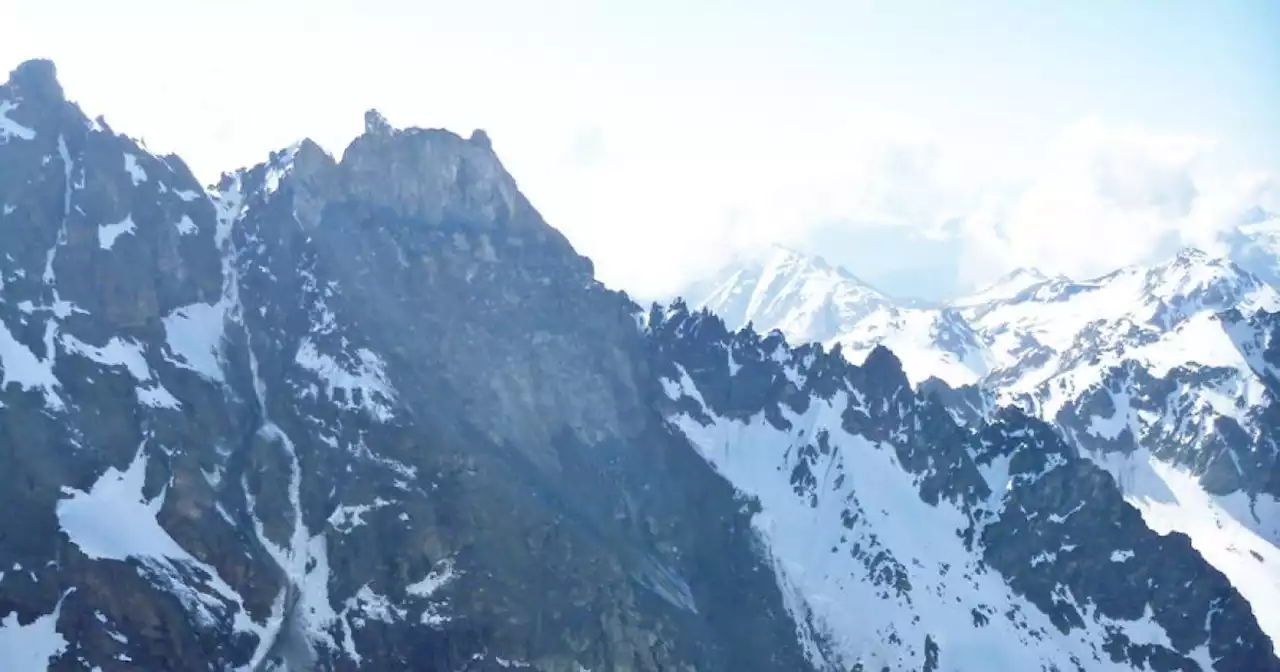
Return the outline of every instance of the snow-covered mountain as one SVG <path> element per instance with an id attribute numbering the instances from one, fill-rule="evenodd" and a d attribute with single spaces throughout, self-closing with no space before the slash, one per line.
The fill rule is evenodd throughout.
<path id="1" fill-rule="evenodd" d="M 21 64 L 0 93 L 0 506 L 0 670 L 427 670 L 487 672 L 517 668 L 556 672 L 944 670 L 1278 670 L 1280 661 L 1245 599 L 1180 536 L 1152 533 L 1110 478 L 1045 424 L 1013 409 L 959 417 L 938 395 L 915 391 L 894 354 L 873 347 L 860 367 L 828 349 L 727 329 L 720 319 L 680 304 L 646 311 L 593 279 L 593 268 L 522 196 L 485 134 L 394 128 L 375 112 L 339 159 L 305 140 L 202 190 L 177 156 L 158 157 L 67 101 L 48 61 Z M 1248 340 L 1257 317 L 1239 314 L 1230 323 L 1253 359 L 1274 365 L 1276 340 Z M 816 300 L 851 315 L 880 293 L 850 287 Z M 879 304 L 862 313 L 896 334 L 917 324 Z M 966 317 L 940 310 L 928 343 L 945 343 Z M 782 284 L 772 296 L 809 296 L 809 289 Z"/>
<path id="2" fill-rule="evenodd" d="M 1046 282 L 1049 278 L 1036 269 L 1026 268 L 1018 268 L 1003 276 L 986 288 L 973 294 L 956 299 L 948 303 L 951 307 L 960 308 L 979 306 L 996 301 L 1012 299 L 1028 288 Z"/>
<path id="3" fill-rule="evenodd" d="M 760 254 L 745 256 L 728 265 L 713 277 L 689 287 L 682 295 L 689 304 L 698 308 L 707 307 L 733 325 L 760 324 L 779 329 L 795 342 L 825 342 L 841 334 L 847 325 L 856 323 L 881 308 L 894 306 L 894 301 L 848 272 L 821 259 L 775 245 Z"/>
<path id="4" fill-rule="evenodd" d="M 1216 621 L 1227 601 L 1243 605 L 1239 618 L 1252 618 L 1224 577 L 1205 566 L 1184 537 L 1151 532 L 1111 479 L 1044 424 L 1010 408 L 972 426 L 958 425 L 938 398 L 914 393 L 897 359 L 885 348 L 875 348 L 861 367 L 815 344 L 792 349 L 777 333 L 763 339 L 748 329 L 731 334 L 717 317 L 677 303 L 667 310 L 656 308 L 649 319 L 672 420 L 716 470 L 741 490 L 754 514 L 753 525 L 764 541 L 809 655 L 828 669 L 990 670 L 1241 669 L 1275 667 L 1270 650 L 1236 658 L 1237 646 L 1201 648 L 1185 637 L 1205 618 Z M 1215 606 L 1188 609 L 1189 592 L 1204 595 Z"/>
<path id="5" fill-rule="evenodd" d="M 974 383 L 990 371 L 985 348 L 961 315 L 952 310 L 917 307 L 893 298 L 873 288 L 848 271 L 815 257 L 774 245 L 763 254 L 736 259 L 712 277 L 689 286 L 679 294 L 690 306 L 717 314 L 735 329 L 751 325 L 763 332 L 778 329 L 793 343 L 819 342 L 829 347 L 839 344 L 851 361 L 860 361 L 879 343 L 900 354 L 909 376 L 915 383 L 934 376 L 954 385 Z"/>
<path id="6" fill-rule="evenodd" d="M 1110 471 L 1156 531 L 1180 531 L 1248 597 L 1268 633 L 1280 638 L 1280 442 L 1280 402 L 1275 349 L 1280 295 L 1276 288 L 1232 262 L 1189 248 L 1163 264 L 1123 269 L 1088 282 L 1018 270 L 984 290 L 935 310 L 897 308 L 887 296 L 876 308 L 824 335 L 823 343 L 856 343 L 846 355 L 856 363 L 876 344 L 884 344 L 902 357 L 905 370 L 920 389 L 943 395 L 957 418 L 985 417 L 1002 406 L 1016 405 L 1054 424 L 1065 438 Z M 760 330 L 779 328 L 791 338 L 806 338 L 785 322 L 756 322 Z M 907 315 L 894 330 L 883 329 L 883 314 Z M 973 334 L 948 348 L 938 333 Z M 934 326 L 943 319 L 954 326 L 943 333 Z M 929 371 L 947 385 L 925 382 Z M 718 311 L 714 300 L 698 304 Z M 954 362 L 961 367 L 938 367 L 939 362 Z"/>
<path id="7" fill-rule="evenodd" d="M 1084 449 L 1115 476 L 1155 530 L 1183 532 L 1249 598 L 1265 630 L 1280 638 L 1280 493 L 1280 382 L 1265 354 L 1278 339 L 1276 324 L 1280 292 L 1232 262 L 1187 249 L 1170 261 L 1147 268 L 1127 268 L 1089 282 L 1045 281 L 1013 299 L 967 308 L 965 314 L 988 343 L 997 369 L 982 385 L 1001 403 L 1020 404 L 1059 426 L 1069 440 Z"/>

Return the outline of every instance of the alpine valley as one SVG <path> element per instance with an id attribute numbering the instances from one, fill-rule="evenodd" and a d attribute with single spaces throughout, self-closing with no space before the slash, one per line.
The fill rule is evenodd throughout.
<path id="1" fill-rule="evenodd" d="M 0 671 L 133 670 L 747 671 L 1277 670 L 1278 595 L 1280 320 L 1275 289 L 1228 262 L 1189 251 L 1166 264 L 1082 282 L 1023 273 L 985 294 L 938 309 L 907 306 L 818 261 L 785 252 L 702 284 L 702 295 L 644 308 L 595 280 L 592 265 L 525 200 L 484 134 L 394 128 L 375 111 L 339 158 L 306 139 L 203 189 L 179 157 L 156 155 L 66 99 L 49 61 L 27 61 L 0 88 L 0 507 Z"/>

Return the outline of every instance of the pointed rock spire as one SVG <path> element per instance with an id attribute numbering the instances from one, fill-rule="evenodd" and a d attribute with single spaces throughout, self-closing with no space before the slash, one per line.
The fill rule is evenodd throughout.
<path id="1" fill-rule="evenodd" d="M 53 104 L 58 104 L 65 101 L 63 90 L 57 79 L 56 67 L 51 60 L 43 59 L 33 59 L 22 63 L 10 73 L 9 83 L 23 98 L 36 103 Z"/>
<path id="2" fill-rule="evenodd" d="M 393 129 L 384 116 L 375 109 L 370 109 L 364 113 L 365 134 L 374 135 L 387 135 L 391 133 Z"/>

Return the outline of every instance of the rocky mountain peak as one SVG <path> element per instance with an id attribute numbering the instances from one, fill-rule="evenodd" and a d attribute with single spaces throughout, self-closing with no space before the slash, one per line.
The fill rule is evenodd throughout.
<path id="1" fill-rule="evenodd" d="M 22 63 L 9 74 L 9 85 L 18 98 L 35 105 L 54 106 L 66 102 L 63 90 L 57 78 L 56 67 L 52 60 L 34 59 Z"/>
<path id="2" fill-rule="evenodd" d="M 492 142 L 490 137 L 487 132 L 481 129 L 475 129 L 472 133 L 469 139 L 470 142 L 486 150 L 492 151 Z"/>
<path id="3" fill-rule="evenodd" d="M 394 131 L 376 112 L 366 116 L 366 132 L 351 143 L 343 154 L 340 167 L 345 191 L 351 197 L 436 226 L 449 222 L 490 230 L 513 227 L 549 228 L 518 191 L 515 182 L 486 142 L 470 142 L 449 131 L 414 128 Z"/>
<path id="4" fill-rule="evenodd" d="M 375 109 L 370 109 L 364 113 L 364 125 L 365 133 L 371 135 L 388 135 L 392 133 L 394 129 L 380 112 Z"/>

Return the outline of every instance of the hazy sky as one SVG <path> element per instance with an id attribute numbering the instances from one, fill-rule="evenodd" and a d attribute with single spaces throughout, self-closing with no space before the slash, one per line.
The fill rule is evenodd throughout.
<path id="1" fill-rule="evenodd" d="M 178 151 L 205 182 L 307 135 L 337 154 L 360 129 L 363 110 L 376 106 L 395 125 L 487 130 L 500 157 L 547 220 L 594 260 L 604 281 L 647 295 L 666 293 L 743 249 L 775 241 L 822 253 L 891 292 L 937 297 L 964 289 L 1021 264 L 1080 276 L 1109 270 L 1188 243 L 1210 246 L 1215 232 L 1253 205 L 1280 210 L 1280 1 L 875 2 L 657 0 L 622 2 L 359 0 L 173 2 L 169 0 L 4 0 L 0 68 L 34 57 L 53 58 L 69 96 L 157 151 Z"/>

